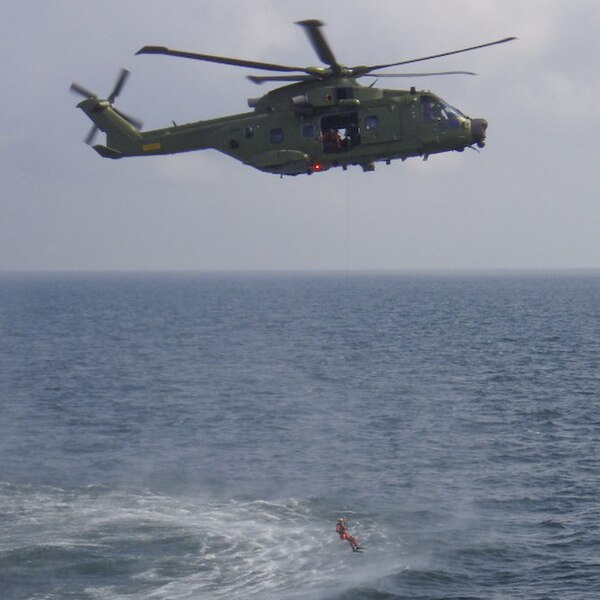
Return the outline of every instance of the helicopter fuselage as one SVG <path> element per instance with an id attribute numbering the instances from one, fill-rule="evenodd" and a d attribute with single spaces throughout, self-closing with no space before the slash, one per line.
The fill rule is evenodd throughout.
<path id="1" fill-rule="evenodd" d="M 281 87 L 248 102 L 253 111 L 237 115 L 145 132 L 139 131 L 119 115 L 108 102 L 88 98 L 79 105 L 107 136 L 107 146 L 94 146 L 102 156 L 113 158 L 169 154 L 212 148 L 265 172 L 284 175 L 310 174 L 334 167 L 346 168 L 350 165 L 359 165 L 366 171 L 373 171 L 375 162 L 419 156 L 426 158 L 431 154 L 461 150 L 474 144 L 483 147 L 487 125 L 484 119 L 471 119 L 431 92 L 411 90 L 395 90 L 361 86 L 354 79 L 336 78 L 326 81 L 307 81 Z"/>

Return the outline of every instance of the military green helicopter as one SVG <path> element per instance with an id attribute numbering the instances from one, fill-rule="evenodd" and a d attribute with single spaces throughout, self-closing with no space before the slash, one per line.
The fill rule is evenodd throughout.
<path id="1" fill-rule="evenodd" d="M 289 66 L 174 50 L 157 46 L 145 46 L 136 54 L 154 54 L 186 58 L 287 74 L 249 77 L 254 83 L 287 82 L 284 86 L 270 91 L 261 97 L 248 99 L 251 112 L 142 132 L 141 124 L 115 108 L 114 101 L 121 91 L 129 73 L 123 69 L 111 94 L 104 100 L 75 82 L 70 89 L 86 98 L 77 105 L 95 123 L 86 140 L 90 146 L 98 129 L 106 133 L 106 145 L 92 146 L 101 156 L 114 159 L 133 156 L 154 156 L 212 148 L 265 172 L 283 175 L 311 174 L 335 167 L 361 166 L 364 171 L 373 171 L 375 162 L 419 156 L 427 159 L 430 154 L 463 150 L 468 147 L 485 145 L 487 121 L 481 118 L 470 118 L 430 91 L 384 89 L 359 84 L 358 78 L 413 77 L 429 75 L 474 74 L 466 71 L 449 71 L 433 73 L 384 73 L 378 72 L 391 67 L 415 63 L 501 44 L 517 38 L 511 37 L 467 48 L 419 58 L 384 64 L 348 67 L 339 63 L 321 31 L 323 24 L 317 20 L 306 20 L 296 23 L 304 29 L 319 59 L 326 66 L 308 67 Z"/>

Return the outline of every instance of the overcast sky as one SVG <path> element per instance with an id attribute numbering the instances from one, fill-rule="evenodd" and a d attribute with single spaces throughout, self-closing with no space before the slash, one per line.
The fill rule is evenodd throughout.
<path id="1" fill-rule="evenodd" d="M 596 0 L 394 0 L 360 1 L 214 0 L 23 0 L 0 2 L 3 95 L 0 143 L 0 270 L 364 270 L 600 268 L 600 155 L 598 148 L 600 85 L 600 3 Z M 481 153 L 466 151 L 377 165 L 375 172 L 365 173 L 358 167 L 284 179 L 260 172 L 215 151 L 115 161 L 102 158 L 83 142 L 91 124 L 76 106 L 80 99 L 68 91 L 73 80 L 103 96 L 109 93 L 122 66 L 132 74 L 116 105 L 144 121 L 144 130 L 246 111 L 246 98 L 263 94 L 275 85 L 257 86 L 246 79 L 251 70 L 174 58 L 133 54 L 145 44 L 286 64 L 315 65 L 320 64 L 302 29 L 294 21 L 315 17 L 326 22 L 325 34 L 340 62 L 351 65 L 392 62 L 474 45 L 513 35 L 519 41 L 428 63 L 427 70 L 474 70 L 479 76 L 379 80 L 377 86 L 429 88 L 470 116 L 489 120 L 488 145 Z"/>

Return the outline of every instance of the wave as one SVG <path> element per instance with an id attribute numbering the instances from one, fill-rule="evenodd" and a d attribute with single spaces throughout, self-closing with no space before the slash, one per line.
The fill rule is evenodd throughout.
<path id="1" fill-rule="evenodd" d="M 334 528 L 338 507 L 318 499 L 288 499 L 279 501 L 243 499 L 225 501 L 172 497 L 139 490 L 121 490 L 98 486 L 67 490 L 54 487 L 0 485 L 0 499 L 3 515 L 13 515 L 12 519 L 2 519 L 5 532 L 0 550 L 0 572 L 7 575 L 9 597 L 33 597 L 51 600 L 73 596 L 97 600 L 237 598 L 320 598 L 336 596 L 369 587 L 378 580 L 402 568 L 398 561 L 402 551 L 399 544 L 388 539 L 378 523 L 367 515 L 350 515 L 353 529 L 369 549 L 357 555 L 335 535 Z"/>

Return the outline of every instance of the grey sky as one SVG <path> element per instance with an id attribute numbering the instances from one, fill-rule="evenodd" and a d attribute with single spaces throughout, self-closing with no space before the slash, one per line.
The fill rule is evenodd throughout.
<path id="1" fill-rule="evenodd" d="M 177 270 L 600 268 L 600 161 L 595 138 L 600 124 L 597 106 L 600 90 L 597 62 L 600 55 L 600 4 L 595 0 L 496 0 L 333 2 L 154 0 L 58 1 L 22 0 L 0 4 L 3 94 L 2 105 L 0 224 L 0 270 Z M 91 124 L 75 106 L 79 99 L 68 91 L 73 79 L 101 95 L 109 93 L 122 65 L 133 73 L 116 105 L 143 120 L 146 129 L 247 111 L 246 98 L 264 93 L 270 88 L 249 83 L 244 69 L 157 56 L 133 56 L 145 43 L 280 63 L 315 65 L 320 64 L 296 20 L 318 17 L 339 61 L 348 64 L 374 64 L 442 52 L 515 34 L 518 42 L 431 62 L 427 68 L 474 70 L 480 76 L 420 79 L 414 85 L 434 91 L 467 114 L 489 120 L 488 146 L 480 153 L 468 151 L 378 165 L 374 173 L 363 173 L 359 167 L 293 178 L 263 174 L 214 151 L 116 161 L 104 160 L 82 142 Z M 411 80 L 379 80 L 381 87 L 408 87 Z"/>

